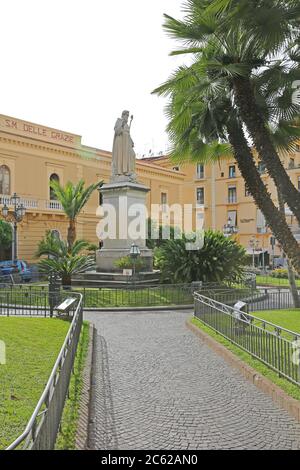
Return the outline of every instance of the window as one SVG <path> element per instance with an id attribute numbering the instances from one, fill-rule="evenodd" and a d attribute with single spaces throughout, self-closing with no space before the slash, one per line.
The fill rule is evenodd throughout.
<path id="1" fill-rule="evenodd" d="M 264 163 L 260 161 L 258 163 L 258 167 L 257 167 L 260 174 L 264 173 L 266 171 L 266 167 L 265 163 Z"/>
<path id="2" fill-rule="evenodd" d="M 231 165 L 233 166 L 229 166 L 229 178 L 235 178 L 236 176 L 236 169 L 235 165 Z"/>
<path id="3" fill-rule="evenodd" d="M 197 204 L 202 205 L 204 205 L 204 188 L 197 188 Z"/>
<path id="4" fill-rule="evenodd" d="M 51 174 L 50 179 L 50 184 L 53 181 L 55 181 L 59 183 L 59 177 L 56 173 L 52 173 L 54 174 Z M 50 186 L 50 200 L 57 200 L 57 198 L 53 189 Z"/>
<path id="5" fill-rule="evenodd" d="M 103 195 L 99 190 L 99 206 L 102 206 L 103 204 Z"/>
<path id="6" fill-rule="evenodd" d="M 197 179 L 203 179 L 204 177 L 204 165 L 199 163 L 197 165 Z"/>
<path id="7" fill-rule="evenodd" d="M 298 189 L 300 192 L 300 176 L 298 176 Z"/>
<path id="8" fill-rule="evenodd" d="M 11 194 L 10 193 L 10 171 L 8 167 L 4 165 L 3 165 L 1 166 L 0 167 L 0 194 L 7 195 Z"/>
<path id="9" fill-rule="evenodd" d="M 228 203 L 236 203 L 237 201 L 237 196 L 236 187 L 234 186 L 228 188 Z"/>
<path id="10" fill-rule="evenodd" d="M 245 186 L 245 197 L 251 197 L 251 194 L 246 185 Z"/>
<path id="11" fill-rule="evenodd" d="M 294 169 L 295 167 L 295 160 L 294 158 L 290 158 L 288 168 L 290 169 Z"/>
<path id="12" fill-rule="evenodd" d="M 262 212 L 258 209 L 257 210 L 257 232 L 260 233 L 266 233 L 266 221 L 264 216 Z"/>
<path id="13" fill-rule="evenodd" d="M 162 212 L 166 212 L 167 208 L 167 193 L 163 192 L 161 194 L 161 206 Z"/>
<path id="14" fill-rule="evenodd" d="M 176 166 L 172 168 L 174 169 L 172 170 L 176 171 L 180 171 L 180 167 L 178 166 Z"/>
<path id="15" fill-rule="evenodd" d="M 59 230 L 55 229 L 51 230 L 51 233 L 53 237 L 59 240 L 61 239 Z"/>
<path id="16" fill-rule="evenodd" d="M 298 144 L 296 144 L 296 151 L 299 152 L 300 152 L 300 145 Z"/>
<path id="17" fill-rule="evenodd" d="M 237 211 L 228 211 L 227 215 L 228 217 L 226 218 L 230 219 L 232 228 L 237 226 Z"/>

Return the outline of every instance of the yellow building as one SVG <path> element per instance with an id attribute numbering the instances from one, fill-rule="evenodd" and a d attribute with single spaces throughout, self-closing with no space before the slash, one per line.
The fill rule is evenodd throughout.
<path id="1" fill-rule="evenodd" d="M 36 262 L 34 255 L 37 245 L 47 230 L 56 230 L 66 239 L 67 220 L 58 201 L 54 200 L 49 184 L 52 179 L 59 180 L 62 185 L 69 181 L 75 182 L 82 178 L 88 184 L 102 180 L 108 182 L 111 170 L 111 152 L 86 146 L 81 143 L 81 136 L 6 116 L 0 114 L 0 210 L 14 192 L 19 195 L 27 213 L 18 228 L 18 257 L 31 262 Z M 186 164 L 179 167 L 171 163 L 167 157 L 154 157 L 137 160 L 137 180 L 151 188 L 146 199 L 149 209 L 151 204 L 191 204 L 195 219 L 198 206 L 205 208 L 204 228 L 222 230 L 229 217 L 238 230 L 236 237 L 248 250 L 251 239 L 256 238 L 256 248 L 271 252 L 270 239 L 271 233 L 267 232 L 264 219 L 251 198 L 245 191 L 245 186 L 234 160 L 226 160 L 217 165 L 207 166 Z M 95 192 L 79 218 L 77 226 L 77 236 L 97 244 L 96 227 L 99 220 L 96 213 L 99 203 L 99 194 Z M 285 165 L 294 184 L 300 188 L 300 147 L 292 157 L 285 157 Z M 263 176 L 276 200 L 276 192 L 274 186 L 261 167 Z M 293 225 L 292 216 L 288 216 Z M 280 254 L 277 246 L 276 253 Z"/>

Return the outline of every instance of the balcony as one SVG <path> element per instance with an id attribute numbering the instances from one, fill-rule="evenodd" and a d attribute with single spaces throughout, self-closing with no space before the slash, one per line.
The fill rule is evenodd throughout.
<path id="1" fill-rule="evenodd" d="M 20 204 L 23 204 L 27 211 L 34 212 L 36 211 L 40 212 L 49 211 L 58 212 L 62 212 L 63 210 L 62 206 L 60 202 L 55 200 L 51 200 L 31 198 L 23 197 L 21 195 Z M 11 196 L 5 195 L 0 195 L 0 205 L 6 204 L 9 208 L 11 205 L 10 200 Z"/>

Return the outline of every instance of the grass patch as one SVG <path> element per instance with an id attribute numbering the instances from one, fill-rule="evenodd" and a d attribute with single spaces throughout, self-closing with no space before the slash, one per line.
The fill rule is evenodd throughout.
<path id="1" fill-rule="evenodd" d="M 257 275 L 256 280 L 257 285 L 262 285 L 276 287 L 289 287 L 289 281 L 288 279 L 280 278 L 274 278 L 270 276 L 267 276 Z M 300 279 L 299 279 L 297 280 L 296 281 L 296 285 L 300 287 Z"/>
<path id="2" fill-rule="evenodd" d="M 57 319 L 33 318 L 0 317 L 0 340 L 4 341 L 6 346 L 6 365 L 0 365 L 0 381 L 1 385 L 0 394 L 0 448 L 4 448 L 22 433 L 39 399 L 48 379 L 69 328 L 70 323 Z"/>
<path id="3" fill-rule="evenodd" d="M 201 321 L 194 317 L 191 319 L 191 323 L 195 325 L 210 336 L 228 349 L 238 357 L 253 368 L 262 375 L 264 376 L 283 389 L 287 394 L 296 399 L 300 401 L 300 387 L 292 383 L 285 379 L 278 376 L 278 374 L 269 368 L 257 359 L 253 358 L 250 354 L 244 351 L 216 332 Z"/>
<path id="4" fill-rule="evenodd" d="M 66 400 L 61 423 L 61 431 L 58 435 L 55 447 L 58 450 L 71 450 L 75 449 L 75 445 L 77 426 L 79 415 L 80 398 L 81 396 L 83 385 L 83 372 L 86 360 L 88 350 L 89 338 L 89 323 L 85 321 L 83 325 L 77 351 L 74 368 L 74 373 L 71 377 L 69 392 L 69 399 Z"/>
<path id="5" fill-rule="evenodd" d="M 259 318 L 275 324 L 282 327 L 290 330 L 297 333 L 300 333 L 300 309 L 285 309 L 281 310 L 274 310 L 262 311 L 254 312 L 253 315 Z"/>

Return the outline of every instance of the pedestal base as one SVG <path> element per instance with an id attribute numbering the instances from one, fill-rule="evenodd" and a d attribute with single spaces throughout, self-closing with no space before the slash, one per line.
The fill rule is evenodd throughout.
<path id="1" fill-rule="evenodd" d="M 115 262 L 121 258 L 126 257 L 130 255 L 130 248 L 126 249 L 107 249 L 103 248 L 103 249 L 97 251 L 96 256 L 97 272 L 110 273 L 118 273 L 122 272 L 122 269 L 116 266 Z M 144 267 L 140 270 L 143 272 L 153 272 L 153 255 L 152 250 L 145 248 L 140 248 L 141 253 L 140 257 L 144 262 Z"/>
<path id="2" fill-rule="evenodd" d="M 144 266 L 141 271 L 148 272 L 153 272 L 153 255 L 152 251 L 146 247 L 146 227 L 147 211 L 146 198 L 150 188 L 136 182 L 126 181 L 113 181 L 115 182 L 101 186 L 101 191 L 103 198 L 103 211 L 104 215 L 100 223 L 102 231 L 100 229 L 99 238 L 103 240 L 103 248 L 96 253 L 96 258 L 97 272 L 104 273 L 121 273 L 122 269 L 118 268 L 115 263 L 121 258 L 130 256 L 130 249 L 133 242 L 139 247 Z M 113 230 L 107 230 L 110 226 Z"/>

